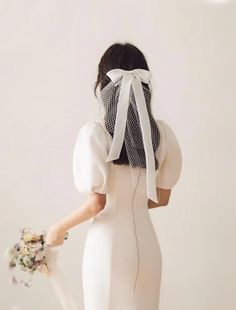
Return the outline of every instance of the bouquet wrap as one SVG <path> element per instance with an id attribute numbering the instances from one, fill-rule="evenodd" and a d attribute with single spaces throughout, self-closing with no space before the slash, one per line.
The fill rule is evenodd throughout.
<path id="1" fill-rule="evenodd" d="M 22 284 L 27 287 L 31 287 L 32 275 L 37 271 L 38 271 L 48 277 L 52 284 L 54 290 L 63 310 L 78 310 L 75 300 L 72 295 L 68 282 L 58 263 L 59 254 L 57 248 L 47 245 L 45 242 L 46 232 L 40 233 L 35 233 L 30 230 L 24 228 L 21 233 L 20 240 L 12 247 L 7 249 L 5 253 L 5 257 L 8 261 L 9 269 L 13 270 L 16 267 L 28 275 L 28 280 L 26 281 L 21 279 L 19 280 L 14 274 L 11 278 L 12 284 Z M 67 232 L 64 239 L 68 239 L 68 233 Z"/>

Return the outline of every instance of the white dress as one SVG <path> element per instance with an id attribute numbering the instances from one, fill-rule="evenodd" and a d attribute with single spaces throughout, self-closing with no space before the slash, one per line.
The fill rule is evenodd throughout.
<path id="1" fill-rule="evenodd" d="M 80 130 L 75 145 L 73 157 L 73 172 L 75 185 L 79 192 L 86 193 L 91 193 L 95 192 L 107 194 L 107 203 L 103 210 L 91 219 L 84 248 L 82 271 L 82 276 L 84 303 L 84 310 L 158 310 L 162 267 L 162 258 L 158 239 L 151 221 L 147 205 L 145 169 L 136 168 L 137 180 L 136 186 L 132 187 L 130 176 L 129 167 L 116 165 L 111 162 L 105 162 L 112 141 L 110 136 L 106 131 L 103 120 L 88 121 Z M 179 178 L 182 166 L 182 156 L 180 146 L 174 132 L 164 120 L 156 120 L 159 127 L 161 140 L 157 152 L 160 168 L 156 175 L 156 184 L 158 188 L 170 189 L 176 184 Z"/>

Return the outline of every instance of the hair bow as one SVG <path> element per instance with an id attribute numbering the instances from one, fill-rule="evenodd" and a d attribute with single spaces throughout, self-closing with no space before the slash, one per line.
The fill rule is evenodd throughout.
<path id="1" fill-rule="evenodd" d="M 151 77 L 151 72 L 143 69 L 126 70 L 120 69 L 112 69 L 105 74 L 114 82 L 117 82 L 122 77 L 120 92 L 117 107 L 117 111 L 113 138 L 110 150 L 106 160 L 108 162 L 119 158 L 124 139 L 126 125 L 130 91 L 131 86 L 132 84 L 140 121 L 146 161 L 146 167 L 147 175 L 146 173 L 147 194 L 148 198 L 156 202 L 158 202 L 155 179 L 156 175 L 155 170 L 155 162 L 152 141 L 150 122 L 145 99 L 141 82 L 149 84 Z"/>

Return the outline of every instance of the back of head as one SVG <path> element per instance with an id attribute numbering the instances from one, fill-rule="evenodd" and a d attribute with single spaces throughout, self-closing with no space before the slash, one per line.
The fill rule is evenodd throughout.
<path id="1" fill-rule="evenodd" d="M 137 47 L 130 43 L 114 43 L 107 49 L 101 58 L 98 65 L 98 69 L 97 80 L 95 84 L 94 91 L 96 97 L 96 90 L 99 84 L 101 90 L 111 81 L 106 74 L 110 70 L 119 68 L 125 70 L 131 70 L 139 68 L 142 69 L 149 70 L 147 62 L 143 53 Z"/>
<path id="2" fill-rule="evenodd" d="M 98 66 L 98 71 L 97 80 L 95 84 L 94 91 L 95 96 L 97 97 L 96 91 L 99 86 L 99 96 L 102 101 L 105 112 L 104 119 L 106 128 L 110 135 L 113 137 L 115 125 L 117 106 L 120 90 L 120 83 L 113 83 L 106 74 L 109 71 L 113 69 L 118 69 L 129 70 L 140 69 L 149 70 L 147 62 L 143 53 L 135 46 L 129 43 L 115 43 L 108 48 L 102 56 Z M 130 101 L 127 116 L 127 121 L 124 141 L 119 158 L 112 161 L 115 164 L 137 166 L 144 168 L 146 168 L 146 163 L 142 132 L 134 94 L 132 86 L 131 88 Z M 151 90 L 148 84 L 142 82 L 144 97 L 151 127 L 153 149 L 155 153 L 160 143 L 160 132 L 156 122 L 152 114 L 151 102 L 152 96 Z M 155 169 L 159 168 L 158 160 L 155 157 Z"/>

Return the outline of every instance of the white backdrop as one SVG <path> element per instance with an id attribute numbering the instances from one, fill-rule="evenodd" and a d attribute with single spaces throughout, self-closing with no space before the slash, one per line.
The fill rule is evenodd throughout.
<path id="1" fill-rule="evenodd" d="M 96 78 L 98 62 L 107 47 L 116 42 L 129 42 L 135 44 L 144 52 L 156 83 L 153 104 L 156 117 L 167 121 L 175 132 L 182 147 L 183 157 L 183 168 L 181 177 L 172 194 L 168 207 L 149 210 L 162 248 L 163 264 L 160 310 L 235 310 L 236 278 L 236 250 L 234 186 L 236 149 L 235 144 L 235 107 L 236 1 L 170 0 L 77 1 L 47 0 L 0 0 L 0 91 L 1 113 L 0 129 L 1 223 L 1 253 L 19 237 L 19 228 L 26 227 L 43 230 L 79 206 L 86 197 L 75 190 L 72 173 L 72 152 L 79 128 L 87 121 L 96 117 L 98 112 L 96 99 L 93 94 L 93 85 Z M 31 289 L 13 286 L 8 281 L 9 273 L 2 258 L 0 283 L 1 299 L 0 308 L 6 310 L 61 309 L 48 280 L 36 275 Z M 83 247 L 88 226 L 86 222 L 70 230 L 70 237 L 60 249 L 62 264 L 81 310 L 83 303 L 81 280 L 81 267 Z"/>

